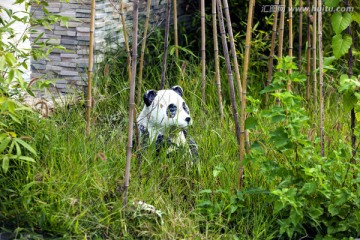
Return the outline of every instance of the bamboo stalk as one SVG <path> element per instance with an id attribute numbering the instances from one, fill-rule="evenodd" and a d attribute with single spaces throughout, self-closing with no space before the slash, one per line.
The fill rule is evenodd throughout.
<path id="1" fill-rule="evenodd" d="M 137 38 L 138 30 L 138 8 L 139 0 L 133 0 L 133 21 L 132 44 L 132 64 L 131 62 L 132 71 L 130 85 L 129 109 L 129 114 L 128 135 L 128 139 L 126 155 L 126 162 L 124 186 L 124 206 L 126 206 L 128 201 L 128 191 L 130 176 L 130 168 L 132 152 L 132 148 L 133 126 L 134 121 L 135 103 L 134 104 L 135 96 L 135 84 L 137 61 L 137 48 L 138 36 Z"/>
<path id="2" fill-rule="evenodd" d="M 313 92 L 314 108 L 314 112 L 317 113 L 317 106 L 318 102 L 317 91 L 317 76 L 316 72 L 317 64 L 317 43 L 316 45 L 317 39 L 317 11 L 313 11 L 313 26 L 312 45 L 312 54 L 313 52 L 312 61 L 312 68 L 313 88 Z M 314 0 L 313 3 L 314 8 L 317 9 L 317 0 Z"/>
<path id="3" fill-rule="evenodd" d="M 281 59 L 283 56 L 283 47 L 284 29 L 285 11 L 285 0 L 281 0 L 280 20 L 279 31 L 279 37 L 278 46 L 279 44 L 278 51 L 278 57 Z"/>
<path id="4" fill-rule="evenodd" d="M 355 133 L 356 119 L 355 109 L 353 108 L 352 108 L 350 113 L 350 117 L 351 139 L 352 152 L 353 160 L 356 154 L 356 141 L 357 141 Z M 351 45 L 348 51 L 348 77 L 351 78 L 352 78 L 353 74 L 353 67 L 354 59 L 353 54 L 352 45 Z M 347 29 L 347 34 L 352 37 L 352 43 L 353 45 L 355 40 L 351 30 L 351 23 L 350 25 Z M 347 0 L 346 5 L 348 8 L 348 10 L 350 6 L 351 8 L 351 4 L 349 0 Z"/>
<path id="5" fill-rule="evenodd" d="M 240 157 L 241 150 L 240 146 L 241 146 L 240 136 L 241 134 L 240 130 L 240 126 L 237 108 L 235 92 L 233 77 L 230 58 L 229 55 L 229 51 L 228 49 L 226 36 L 224 22 L 222 10 L 222 5 L 221 0 L 217 0 L 217 7 L 219 23 L 219 27 L 222 39 L 222 43 L 225 61 L 230 91 L 231 102 L 233 114 L 235 125 L 236 135 L 238 143 L 239 157 Z M 239 158 L 240 169 L 243 169 L 242 160 L 243 159 Z M 242 180 L 242 175 L 241 178 Z"/>
<path id="6" fill-rule="evenodd" d="M 299 40 L 298 53 L 298 67 L 299 71 L 301 71 L 302 61 L 302 52 L 303 36 L 303 0 L 299 0 L 300 9 L 299 20 L 299 37 L 298 42 Z"/>
<path id="7" fill-rule="evenodd" d="M 319 91 L 320 99 L 320 132 L 321 152 L 321 156 L 323 157 L 325 156 L 324 147 L 324 137 L 325 133 L 324 128 L 324 119 L 325 115 L 324 106 L 324 93 L 323 72 L 323 53 L 322 32 L 322 28 L 323 30 L 322 23 L 322 10 L 321 12 L 322 4 L 322 0 L 319 0 L 318 5 L 320 10 L 318 13 L 318 34 L 319 54 L 319 83 L 320 87 Z"/>
<path id="8" fill-rule="evenodd" d="M 311 66 L 311 36 L 310 25 L 311 21 L 310 6 L 310 0 L 307 0 L 307 10 L 308 8 L 307 17 L 307 61 L 306 74 L 307 78 L 306 83 L 306 99 L 309 100 L 310 98 L 310 86 Z"/>
<path id="9" fill-rule="evenodd" d="M 285 12 L 285 0 L 281 0 L 281 6 L 279 30 L 278 50 L 278 58 L 281 59 L 282 59 L 283 55 L 283 46 L 284 30 Z M 276 99 L 276 104 L 279 105 L 280 105 L 280 101 L 277 97 Z M 282 71 L 281 69 L 278 71 Z"/>
<path id="10" fill-rule="evenodd" d="M 201 0 L 201 57 L 202 77 L 202 105 L 204 110 L 205 110 L 206 96 L 206 54 L 205 50 L 206 46 L 205 35 L 205 0 Z"/>
<path id="11" fill-rule="evenodd" d="M 223 3 L 224 9 L 227 25 L 228 32 L 230 41 L 230 47 L 233 60 L 233 64 L 235 72 L 235 74 L 237 82 L 238 90 L 240 98 L 240 103 L 241 105 L 242 98 L 241 100 L 242 92 L 242 87 L 240 75 L 238 62 L 236 53 L 236 49 L 234 39 L 232 28 L 232 26 L 229 9 L 228 2 L 227 0 L 223 0 Z"/>
<path id="12" fill-rule="evenodd" d="M 292 62 L 293 52 L 293 21 L 292 6 L 292 0 L 289 0 L 288 3 L 290 11 L 289 12 L 289 57 L 291 58 L 291 62 Z M 287 83 L 287 91 L 291 91 L 291 82 L 290 79 Z M 292 72 L 292 70 L 290 67 L 288 70 L 288 71 L 289 76 Z"/>
<path id="13" fill-rule="evenodd" d="M 95 8 L 96 4 L 95 0 L 92 0 L 91 5 L 91 9 L 90 30 L 90 34 L 89 55 L 88 76 L 87 101 L 86 116 L 86 134 L 88 135 L 90 134 L 91 126 L 91 118 L 92 98 L 92 86 L 93 66 L 93 57 L 94 39 L 95 19 Z"/>
<path id="14" fill-rule="evenodd" d="M 170 22 L 171 3 L 171 0 L 167 0 L 166 20 L 165 32 L 164 41 L 164 48 L 163 63 L 162 67 L 161 84 L 161 89 L 164 89 L 165 87 L 165 82 L 167 67 L 167 61 L 168 45 L 169 45 L 168 41 Z"/>
<path id="15" fill-rule="evenodd" d="M 268 69 L 268 74 L 266 84 L 267 87 L 271 82 L 273 73 L 273 63 L 275 48 L 275 41 L 277 33 L 277 26 L 279 7 L 279 0 L 275 0 L 275 5 L 274 20 L 272 29 L 272 33 L 271 44 L 269 60 Z M 269 97 L 269 95 L 270 94 L 266 93 L 266 100 L 265 98 L 266 105 L 267 105 Z"/>
<path id="16" fill-rule="evenodd" d="M 139 69 L 138 85 L 137 98 L 137 105 L 139 105 L 142 98 L 141 97 L 142 82 L 143 74 L 144 57 L 145 53 L 146 44 L 148 27 L 149 23 L 149 19 L 151 3 L 151 0 L 147 0 L 147 7 L 145 23 L 143 35 L 143 39 L 142 43 L 140 60 Z M 177 0 L 173 0 L 175 1 Z"/>
<path id="17" fill-rule="evenodd" d="M 129 81 L 130 83 L 131 75 L 131 57 L 129 44 L 126 25 L 125 21 L 123 5 L 123 0 L 120 0 L 120 12 L 121 20 L 123 28 L 123 33 L 125 45 L 126 50 L 127 54 L 127 66 Z"/>
<path id="18" fill-rule="evenodd" d="M 241 114 L 240 125 L 240 158 L 239 175 L 239 179 L 238 184 L 240 189 L 243 185 L 242 180 L 244 170 L 242 161 L 243 162 L 245 154 L 245 138 L 246 140 L 245 131 L 246 109 L 246 97 L 247 81 L 249 64 L 252 30 L 253 12 L 255 4 L 255 0 L 250 0 L 249 2 L 249 6 L 247 24 L 246 36 L 245 47 L 244 64 L 242 84 L 243 89 L 242 94 Z"/>
<path id="19" fill-rule="evenodd" d="M 177 0 L 174 0 L 173 4 L 174 6 L 173 5 L 174 15 L 174 33 L 175 49 L 175 55 L 178 60 L 179 55 L 178 48 L 178 29 L 177 12 Z"/>
<path id="20" fill-rule="evenodd" d="M 217 26 L 216 7 L 217 7 L 216 0 L 212 0 L 212 14 L 213 32 L 213 36 L 215 64 L 215 80 L 217 87 L 217 92 L 219 105 L 220 117 L 222 123 L 224 116 L 222 100 L 221 80 L 220 77 L 219 57 L 218 41 Z"/>

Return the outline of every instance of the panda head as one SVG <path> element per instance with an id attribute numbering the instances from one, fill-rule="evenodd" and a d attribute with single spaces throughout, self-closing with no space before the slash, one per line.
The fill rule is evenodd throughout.
<path id="1" fill-rule="evenodd" d="M 182 97 L 183 93 L 183 89 L 179 86 L 175 86 L 171 88 L 172 89 L 155 91 L 156 90 L 150 90 L 145 93 L 143 98 L 149 119 L 149 123 L 153 126 L 164 127 L 173 127 L 186 128 L 193 123 L 192 122 L 189 109 Z"/>

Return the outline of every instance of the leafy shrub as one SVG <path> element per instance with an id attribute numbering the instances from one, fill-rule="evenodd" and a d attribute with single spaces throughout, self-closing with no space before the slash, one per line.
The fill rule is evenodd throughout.
<path id="1" fill-rule="evenodd" d="M 252 117 L 248 118 L 247 127 L 253 129 L 261 130 L 264 134 L 264 138 L 253 143 L 251 152 L 247 157 L 248 168 L 253 169 L 258 168 L 265 182 L 265 190 L 259 187 L 256 192 L 263 195 L 262 199 L 270 204 L 272 213 L 276 221 L 273 231 L 277 232 L 279 238 L 287 238 L 298 239 L 302 237 L 336 239 L 360 236 L 360 169 L 351 153 L 351 146 L 339 140 L 337 148 L 333 150 L 328 150 L 327 157 L 322 158 L 317 147 L 318 138 L 313 144 L 305 134 L 310 128 L 310 121 L 303 106 L 303 101 L 301 97 L 286 90 L 288 81 L 301 83 L 306 78 L 294 71 L 291 75 L 286 74 L 289 68 L 296 69 L 290 58 L 286 57 L 280 61 L 278 68 L 282 70 L 276 73 L 271 85 L 264 89 L 263 93 L 270 93 L 281 103 Z M 216 203 L 202 199 L 199 203 L 198 209 L 201 214 L 207 216 L 211 220 L 218 214 L 227 219 L 230 225 L 236 223 L 234 216 L 242 216 L 245 209 L 244 199 L 250 197 L 254 190 L 245 190 L 239 193 L 221 199 L 228 199 L 226 203 L 220 201 Z M 269 118 L 273 127 L 262 127 Z"/>

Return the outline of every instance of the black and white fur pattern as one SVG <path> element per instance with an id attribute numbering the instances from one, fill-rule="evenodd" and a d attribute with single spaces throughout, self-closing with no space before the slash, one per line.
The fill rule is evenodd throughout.
<path id="1" fill-rule="evenodd" d="M 137 119 L 137 124 L 141 141 L 144 145 L 148 139 L 150 143 L 155 141 L 158 150 L 165 142 L 169 148 L 167 151 L 168 153 L 181 146 L 189 145 L 191 155 L 196 156 L 197 154 L 197 146 L 193 139 L 187 136 L 186 128 L 192 124 L 192 120 L 190 115 L 190 111 L 183 98 L 183 89 L 179 86 L 175 86 L 170 89 L 157 91 L 153 90 L 149 90 L 144 94 L 143 98 L 145 105 Z"/>

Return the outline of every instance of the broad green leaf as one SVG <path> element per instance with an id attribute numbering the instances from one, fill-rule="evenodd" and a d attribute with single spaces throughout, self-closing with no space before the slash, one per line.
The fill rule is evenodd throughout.
<path id="1" fill-rule="evenodd" d="M 330 57 L 324 57 L 324 66 L 328 66 L 332 65 L 332 64 L 336 59 L 336 57 L 332 56 Z"/>
<path id="2" fill-rule="evenodd" d="M 279 199 L 275 201 L 274 208 L 274 212 L 275 214 L 281 211 L 286 205 Z"/>
<path id="3" fill-rule="evenodd" d="M 345 92 L 343 95 L 343 101 L 344 111 L 349 112 L 350 112 L 350 110 L 354 108 L 354 107 L 357 103 L 357 99 L 354 94 L 354 93 Z"/>
<path id="4" fill-rule="evenodd" d="M 27 143 L 21 139 L 19 138 L 18 138 L 14 139 L 14 140 L 25 148 L 29 151 L 35 155 L 37 155 L 36 151 Z"/>
<path id="5" fill-rule="evenodd" d="M 339 232 L 343 232 L 347 230 L 348 230 L 349 226 L 350 225 L 343 221 L 338 222 L 337 224 L 333 225 L 329 225 L 327 230 L 328 234 L 333 234 Z"/>
<path id="6" fill-rule="evenodd" d="M 284 146 L 289 143 L 289 138 L 287 133 L 283 127 L 279 127 L 274 131 L 270 133 L 271 139 L 270 137 L 270 141 L 274 144 L 274 146 L 278 148 Z"/>
<path id="7" fill-rule="evenodd" d="M 343 36 L 340 34 L 336 34 L 332 39 L 332 43 L 333 53 L 336 58 L 339 58 L 345 54 L 351 46 L 352 44 L 352 39 L 349 35 L 345 35 L 343 39 Z"/>
<path id="8" fill-rule="evenodd" d="M 258 141 L 254 141 L 254 142 L 251 146 L 251 150 L 257 151 L 261 153 L 265 153 L 265 145 L 262 143 Z"/>
<path id="9" fill-rule="evenodd" d="M 332 217 L 333 216 L 338 215 L 340 211 L 340 208 L 339 207 L 334 205 L 335 204 L 330 204 L 328 208 L 328 210 Z"/>
<path id="10" fill-rule="evenodd" d="M 258 124 L 257 119 L 254 117 L 248 117 L 245 121 L 245 129 L 255 129 Z"/>
<path id="11" fill-rule="evenodd" d="M 360 13 L 355 11 L 351 13 L 353 21 L 354 20 L 360 27 Z"/>
<path id="12" fill-rule="evenodd" d="M 2 164 L 2 168 L 5 173 L 8 171 L 9 167 L 9 157 L 5 155 L 4 157 L 3 155 Z"/>
<path id="13" fill-rule="evenodd" d="M 301 210 L 301 209 L 292 208 L 290 212 L 290 217 L 288 217 L 292 220 L 291 221 L 294 226 L 298 226 L 296 225 L 300 223 L 299 222 L 303 219 L 303 214 Z"/>
<path id="14" fill-rule="evenodd" d="M 340 0 L 325 0 L 324 5 L 328 7 L 337 7 L 339 4 Z"/>
<path id="15" fill-rule="evenodd" d="M 308 211 L 309 215 L 314 219 L 318 218 L 319 217 L 323 214 L 324 211 L 323 208 L 319 207 L 311 207 Z"/>
<path id="16" fill-rule="evenodd" d="M 351 22 L 352 18 L 351 19 L 351 14 L 346 12 L 347 13 L 342 14 L 341 12 L 335 12 L 331 17 L 331 22 L 333 29 L 337 35 L 338 34 L 339 34 L 349 26 Z"/>
<path id="17" fill-rule="evenodd" d="M 337 206 L 338 206 L 342 205 L 348 201 L 351 196 L 350 190 L 348 189 L 342 188 L 344 189 L 337 189 L 335 192 L 335 203 L 333 203 Z"/>
<path id="18" fill-rule="evenodd" d="M 280 122 L 286 119 L 286 115 L 284 114 L 278 113 L 280 114 L 277 114 L 273 116 L 272 116 L 271 120 L 273 124 L 274 123 Z"/>
<path id="19" fill-rule="evenodd" d="M 301 190 L 302 193 L 308 195 L 309 195 L 315 192 L 317 188 L 318 184 L 316 182 L 312 181 L 312 182 L 305 183 Z"/>

